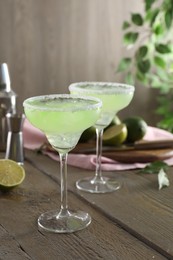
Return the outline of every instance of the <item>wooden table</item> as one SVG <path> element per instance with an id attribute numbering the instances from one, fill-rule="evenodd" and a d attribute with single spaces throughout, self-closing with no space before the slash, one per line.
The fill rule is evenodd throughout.
<path id="1" fill-rule="evenodd" d="M 92 194 L 78 191 L 74 186 L 75 181 L 84 176 L 88 176 L 93 174 L 92 172 L 73 167 L 68 167 L 68 195 L 69 207 L 75 209 L 81 209 L 89 213 L 92 217 L 92 223 L 84 230 L 69 234 L 56 234 L 40 232 L 37 227 L 37 219 L 40 214 L 46 211 L 53 209 L 58 208 L 60 203 L 60 185 L 59 164 L 46 156 L 30 151 L 26 151 L 25 169 L 26 173 L 25 181 L 18 187 L 7 193 L 0 193 L 0 259 L 5 260 L 23 260 L 27 259 L 40 260 L 66 260 L 71 259 L 92 260 L 102 259 L 113 260 L 118 259 L 122 260 L 149 259 L 173 259 L 173 168 L 168 173 L 171 184 L 167 189 L 158 190 L 157 175 L 140 175 L 135 171 L 107 173 L 105 174 L 116 176 L 122 183 L 122 188 L 115 192 L 107 194 Z"/>

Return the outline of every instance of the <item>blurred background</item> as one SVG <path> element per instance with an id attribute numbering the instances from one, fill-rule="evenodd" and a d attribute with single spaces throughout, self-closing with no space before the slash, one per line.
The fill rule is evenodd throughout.
<path id="1" fill-rule="evenodd" d="M 120 60 L 125 54 L 125 49 L 122 43 L 122 24 L 124 20 L 129 18 L 132 11 L 141 12 L 143 9 L 143 1 L 135 0 L 97 0 L 0 0 L 0 63 L 6 62 L 9 67 L 10 75 L 13 89 L 18 95 L 18 111 L 22 110 L 22 103 L 25 98 L 36 95 L 56 93 L 68 93 L 68 87 L 70 83 L 81 81 L 104 81 L 123 82 L 123 75 L 114 73 Z M 150 125 L 155 125 L 157 118 L 154 112 L 156 91 L 145 87 L 136 86 L 135 96 L 129 107 L 123 110 L 119 116 L 123 117 L 134 115 L 142 116 Z"/>

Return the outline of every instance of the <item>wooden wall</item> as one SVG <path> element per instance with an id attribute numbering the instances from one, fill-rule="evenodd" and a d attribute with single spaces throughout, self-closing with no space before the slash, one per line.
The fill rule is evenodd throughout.
<path id="1" fill-rule="evenodd" d="M 68 93 L 68 85 L 73 82 L 82 81 L 123 81 L 122 75 L 115 75 L 115 69 L 120 59 L 124 54 L 125 50 L 122 44 L 122 31 L 121 27 L 124 19 L 130 17 L 130 12 L 139 11 L 143 9 L 143 1 L 135 0 L 116 0 L 0 0 L 0 63 L 7 62 L 9 66 L 13 89 L 18 93 L 18 109 L 22 111 L 22 103 L 25 98 L 36 95 L 54 93 Z M 150 90 L 136 86 L 135 98 L 129 107 L 121 114 L 124 116 L 137 114 L 143 116 L 146 120 L 150 122 L 151 111 L 153 107 L 153 97 Z"/>

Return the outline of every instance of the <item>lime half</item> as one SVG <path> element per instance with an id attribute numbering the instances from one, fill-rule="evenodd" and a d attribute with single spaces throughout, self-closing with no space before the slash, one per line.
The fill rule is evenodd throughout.
<path id="1" fill-rule="evenodd" d="M 118 124 L 120 125 L 115 125 L 111 126 L 104 131 L 103 136 L 103 143 L 104 145 L 115 146 L 121 145 L 126 139 L 127 137 L 127 128 L 125 124 Z"/>
<path id="2" fill-rule="evenodd" d="M 22 183 L 25 177 L 25 172 L 24 168 L 15 162 L 15 161 L 7 159 L 1 159 L 0 162 L 0 188 L 3 190 L 8 190 L 17 186 Z"/>

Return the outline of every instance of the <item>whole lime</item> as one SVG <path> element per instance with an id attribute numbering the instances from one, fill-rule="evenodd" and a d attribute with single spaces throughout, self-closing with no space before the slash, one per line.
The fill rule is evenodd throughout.
<path id="1" fill-rule="evenodd" d="M 142 118 L 137 116 L 132 116 L 134 117 L 130 117 L 123 120 L 123 123 L 126 125 L 127 129 L 127 133 L 128 131 L 126 142 L 130 143 L 134 143 L 134 142 L 142 139 L 146 133 L 147 129 L 147 124 Z"/>
<path id="2" fill-rule="evenodd" d="M 94 138 L 96 134 L 96 131 L 94 127 L 92 127 L 94 126 L 90 127 L 83 132 L 79 140 L 80 143 L 85 143 Z"/>
<path id="3" fill-rule="evenodd" d="M 119 125 L 115 125 L 111 126 L 104 131 L 103 136 L 103 145 L 115 146 L 119 146 L 120 145 L 124 142 L 125 142 L 127 135 L 127 128 L 125 124 L 117 124 Z"/>

